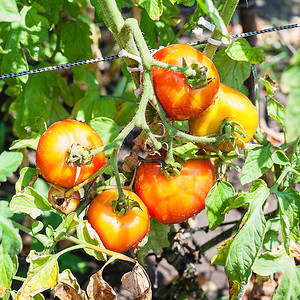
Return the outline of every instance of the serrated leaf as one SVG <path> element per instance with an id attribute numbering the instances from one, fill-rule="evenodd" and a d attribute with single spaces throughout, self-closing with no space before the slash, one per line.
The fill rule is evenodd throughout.
<path id="1" fill-rule="evenodd" d="M 270 116 L 278 122 L 281 126 L 284 132 L 285 130 L 285 108 L 279 103 L 274 99 L 268 96 L 266 97 L 267 103 L 267 107 L 268 115 Z"/>
<path id="2" fill-rule="evenodd" d="M 71 62 L 90 58 L 92 53 L 91 48 L 92 40 L 90 36 L 92 35 L 90 28 L 87 24 L 80 20 L 76 21 L 70 20 L 63 23 L 62 26 L 60 39 L 64 46 L 63 48 L 63 53 L 69 60 Z"/>
<path id="3" fill-rule="evenodd" d="M 24 190 L 14 195 L 10 203 L 10 209 L 16 213 L 20 213 L 22 212 L 28 214 L 34 219 L 42 214 L 43 214 L 43 210 L 47 210 L 51 209 L 51 206 L 45 197 L 41 195 L 41 194 L 31 187 L 26 187 Z"/>
<path id="4" fill-rule="evenodd" d="M 279 232 L 281 224 L 280 223 L 280 219 L 278 216 L 277 218 L 271 219 L 267 221 L 265 237 L 264 236 L 263 246 L 262 246 L 264 250 L 269 251 L 270 251 L 274 248 L 278 247 L 281 243 L 281 242 L 279 239 Z"/>
<path id="5" fill-rule="evenodd" d="M 241 184 L 245 184 L 249 183 L 262 176 L 266 171 L 272 167 L 273 163 L 272 157 L 272 153 L 270 150 L 271 145 L 266 146 L 258 146 L 254 148 L 249 150 L 245 163 L 242 170 L 241 179 Z"/>
<path id="6" fill-rule="evenodd" d="M 226 48 L 226 52 L 229 57 L 234 60 L 241 61 L 245 61 L 250 63 L 251 64 L 261 64 L 265 59 L 264 49 L 256 47 L 251 47 L 251 46 L 247 41 L 246 39 L 242 38 L 237 40 L 236 41 Z"/>
<path id="7" fill-rule="evenodd" d="M 278 200 L 280 212 L 281 224 L 283 239 L 285 249 L 287 253 L 289 253 L 290 235 L 290 231 L 294 229 L 294 228 L 298 228 L 300 220 L 300 194 L 297 190 L 289 188 L 283 191 L 275 191 L 275 195 L 276 195 Z"/>
<path id="8" fill-rule="evenodd" d="M 20 16 L 17 5 L 15 0 L 8 0 L 4 1 L 0 1 L 0 22 L 15 22 L 20 20 Z"/>
<path id="9" fill-rule="evenodd" d="M 258 254 L 261 248 L 265 232 L 266 222 L 262 209 L 263 205 L 269 194 L 269 190 L 264 181 L 258 180 L 252 184 L 249 193 L 243 195 L 245 203 L 249 204 L 247 211 L 243 219 L 244 225 L 235 237 L 229 249 L 225 267 L 225 272 L 230 279 L 235 283 L 240 285 L 247 283 L 251 274 L 251 269 Z"/>
<path id="10" fill-rule="evenodd" d="M 299 85 L 298 88 L 296 88 L 291 91 L 287 101 L 285 117 L 285 123 L 287 142 L 291 141 L 300 137 L 300 117 L 299 119 L 300 112 L 300 89 Z"/>
<path id="11" fill-rule="evenodd" d="M 8 208 L 8 202 L 6 201 L 0 201 L 0 237 L 1 245 L 3 252 L 3 253 L 7 253 L 11 256 L 12 256 L 20 252 L 22 248 L 22 241 L 17 229 L 13 226 L 12 222 L 9 218 L 13 216 L 13 212 Z"/>
<path id="12" fill-rule="evenodd" d="M 226 52 L 226 47 L 217 52 L 213 60 L 214 63 L 218 70 L 221 82 L 237 90 L 241 89 L 245 80 L 250 76 L 251 70 L 251 66 L 248 62 L 244 61 L 237 61 L 232 59 L 228 56 Z"/>
<path id="13" fill-rule="evenodd" d="M 53 289 L 56 284 L 58 280 L 58 274 L 59 268 L 56 255 L 46 255 L 40 256 L 39 254 L 32 250 L 26 260 L 30 264 L 26 280 L 18 292 L 16 300 L 29 300 L 35 295 L 45 290 L 49 289 Z"/>
<path id="14" fill-rule="evenodd" d="M 58 240 L 62 239 L 62 237 L 67 235 L 70 231 L 74 230 L 79 223 L 77 216 L 78 215 L 74 212 L 73 212 L 69 214 L 68 214 L 66 218 L 63 221 L 58 227 L 55 231 L 54 236 L 55 234 L 55 239 Z"/>
<path id="15" fill-rule="evenodd" d="M 146 255 L 150 249 L 151 250 L 157 254 L 163 249 L 161 248 L 168 247 L 170 244 L 168 238 L 168 234 L 170 230 L 170 226 L 163 224 L 158 221 L 154 219 L 151 219 L 150 224 L 150 229 L 148 233 L 147 234 L 147 238 L 148 238 L 146 243 L 138 252 L 138 256 L 139 260 L 143 261 L 143 255 Z"/>
<path id="16" fill-rule="evenodd" d="M 228 182 L 222 181 L 216 183 L 209 192 L 205 200 L 205 204 L 206 208 L 207 216 L 209 223 L 209 228 L 212 230 L 216 229 L 224 220 L 225 216 L 224 212 L 226 208 L 230 205 L 234 198 L 235 192 L 233 186 Z"/>
<path id="17" fill-rule="evenodd" d="M 18 268 L 18 263 L 17 256 L 11 256 L 7 253 L 3 253 L 3 249 L 0 248 L 0 298 L 4 297 L 7 292 L 7 291 L 11 286 L 13 277 L 16 273 Z"/>
<path id="18" fill-rule="evenodd" d="M 15 172 L 21 163 L 23 158 L 23 154 L 20 152 L 9 152 L 5 151 L 0 154 L 0 182 L 4 182 L 6 181 L 8 176 L 9 176 L 14 172 Z"/>
<path id="19" fill-rule="evenodd" d="M 79 221 L 79 223 L 77 227 L 76 227 L 78 239 L 79 239 L 93 245 L 103 248 L 103 245 L 99 237 L 95 231 L 90 225 L 87 221 Z M 84 247 L 85 252 L 90 255 L 93 256 L 98 260 L 102 261 L 106 260 L 106 256 L 102 254 L 103 253 L 91 249 L 85 248 Z"/>

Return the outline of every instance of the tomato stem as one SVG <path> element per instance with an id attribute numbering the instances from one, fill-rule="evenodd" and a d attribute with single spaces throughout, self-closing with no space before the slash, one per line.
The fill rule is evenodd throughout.
<path id="1" fill-rule="evenodd" d="M 234 12 L 239 1 L 240 0 L 227 0 L 220 15 L 223 20 L 226 27 L 227 27 L 231 19 Z M 207 44 L 203 52 L 205 55 L 211 59 L 216 51 L 218 47 L 218 46 L 208 43 Z M 211 36 L 212 39 L 219 40 L 222 38 L 222 35 L 216 27 Z"/>

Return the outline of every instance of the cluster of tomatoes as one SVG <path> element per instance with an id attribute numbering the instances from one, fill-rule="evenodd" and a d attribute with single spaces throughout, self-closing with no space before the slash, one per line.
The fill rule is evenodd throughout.
<path id="1" fill-rule="evenodd" d="M 205 208 L 205 199 L 214 182 L 215 174 L 210 159 L 206 158 L 189 159 L 178 172 L 172 172 L 172 168 L 161 161 L 164 157 L 163 153 L 162 156 L 143 161 L 137 169 L 135 181 L 135 191 L 124 190 L 126 204 L 134 203 L 127 213 L 119 214 L 115 209 L 114 202 L 118 201 L 119 195 L 117 189 L 107 189 L 97 196 L 91 203 L 87 212 L 88 221 L 97 233 L 107 249 L 118 252 L 123 252 L 136 245 L 144 238 L 148 231 L 151 217 L 165 224 L 173 224 L 182 222 L 195 215 Z M 244 142 L 248 142 L 255 132 L 258 120 L 256 109 L 243 94 L 225 85 L 220 83 L 218 72 L 213 63 L 203 54 L 190 46 L 178 44 L 165 47 L 154 54 L 155 59 L 178 67 L 194 65 L 199 71 L 200 77 L 188 79 L 181 73 L 156 67 L 152 71 L 155 93 L 167 116 L 171 120 L 189 120 L 190 133 L 199 136 L 204 136 L 218 133 L 224 118 L 239 123 L 243 128 L 245 136 L 236 141 L 239 147 Z M 96 131 L 86 124 L 73 120 L 64 120 L 51 125 L 41 137 L 37 148 L 36 161 L 38 171 L 52 186 L 49 192 L 49 201 L 57 209 L 67 213 L 75 210 L 81 198 L 77 191 L 66 198 L 66 191 L 86 181 L 105 164 L 105 156 L 103 152 L 90 157 L 85 155 L 88 151 L 102 147 L 103 143 Z M 229 151 L 234 148 L 230 141 L 222 141 L 216 145 L 221 151 Z M 214 150 L 206 145 L 202 145 L 207 151 Z"/>

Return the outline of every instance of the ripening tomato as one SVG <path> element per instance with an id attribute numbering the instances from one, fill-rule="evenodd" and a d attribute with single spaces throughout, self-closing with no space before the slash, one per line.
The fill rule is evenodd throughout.
<path id="1" fill-rule="evenodd" d="M 182 67 L 184 58 L 188 66 L 196 62 L 207 68 L 206 77 L 213 80 L 206 86 L 198 89 L 193 89 L 186 81 L 185 75 L 181 73 L 157 67 L 153 67 L 152 72 L 153 81 L 155 93 L 157 98 L 164 110 L 167 116 L 171 120 L 185 120 L 197 117 L 213 103 L 213 98 L 219 88 L 220 81 L 218 72 L 211 60 L 205 55 L 191 46 L 182 44 L 173 44 L 159 50 L 153 55 L 155 59 L 175 66 Z"/>
<path id="2" fill-rule="evenodd" d="M 225 117 L 230 121 L 236 121 L 242 126 L 246 133 L 246 138 L 239 136 L 246 144 L 250 140 L 256 131 L 258 124 L 258 118 L 257 109 L 245 95 L 224 84 L 220 83 L 220 88 L 215 98 L 215 103 L 200 116 L 192 120 L 189 120 L 189 127 L 190 133 L 196 136 L 204 136 L 216 133 L 218 133 Z M 226 152 L 234 150 L 233 144 L 229 141 L 221 141 L 217 146 L 222 152 Z M 236 143 L 238 147 L 242 147 L 243 143 L 236 139 Z M 213 151 L 211 147 L 203 145 L 206 150 Z M 238 136 L 235 132 L 234 136 Z"/>
<path id="3" fill-rule="evenodd" d="M 182 222 L 197 214 L 205 208 L 205 199 L 209 191 L 212 187 L 214 183 L 214 169 L 209 159 L 190 159 L 182 168 L 180 174 L 168 179 L 160 172 L 161 163 L 157 161 L 144 161 L 137 169 L 135 185 L 136 192 L 148 208 L 150 216 L 164 224 L 173 224 Z"/>
<path id="4" fill-rule="evenodd" d="M 75 211 L 79 204 L 81 199 L 80 194 L 77 190 L 71 195 L 69 197 L 65 197 L 65 194 L 67 190 L 61 187 L 56 187 L 52 186 L 49 191 L 48 196 L 48 200 L 51 205 L 56 209 L 67 214 L 71 213 L 71 212 Z"/>
<path id="5" fill-rule="evenodd" d="M 93 157 L 90 157 L 88 164 L 81 164 L 79 168 L 74 162 L 68 164 L 67 160 L 69 153 L 68 149 L 73 145 L 77 145 L 91 149 L 95 149 L 103 146 L 103 142 L 95 130 L 86 124 L 73 120 L 64 120 L 53 124 L 44 132 L 39 141 L 36 154 L 36 163 L 39 174 L 43 176 L 45 180 L 53 184 L 67 188 L 73 187 L 79 184 L 88 178 L 101 168 L 105 163 L 105 154 L 103 153 L 98 154 Z"/>
<path id="6" fill-rule="evenodd" d="M 92 227 L 97 233 L 106 249 L 121 253 L 138 244 L 145 236 L 149 230 L 150 222 L 149 214 L 147 208 L 138 196 L 133 192 L 128 190 L 124 190 L 125 196 L 133 201 L 137 201 L 140 207 L 134 207 L 130 209 L 128 213 L 120 217 L 113 211 L 112 202 L 113 201 L 118 199 L 118 193 L 117 189 L 108 189 L 97 196 L 91 203 L 88 209 L 87 214 L 88 220 Z"/>

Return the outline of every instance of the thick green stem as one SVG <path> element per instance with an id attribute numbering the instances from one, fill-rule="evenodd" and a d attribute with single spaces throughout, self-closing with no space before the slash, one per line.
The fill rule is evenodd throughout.
<path id="1" fill-rule="evenodd" d="M 118 150 L 114 150 L 111 160 L 111 164 L 113 168 L 117 185 L 118 193 L 119 197 L 119 201 L 124 201 L 125 199 L 125 195 L 123 191 L 121 183 L 120 176 L 118 169 L 117 159 L 118 155 Z"/>
<path id="2" fill-rule="evenodd" d="M 134 55 L 139 55 L 136 47 L 131 32 L 124 32 L 123 27 L 124 29 L 124 20 L 117 6 L 115 1 L 107 0 L 94 0 L 96 13 L 100 16 L 103 14 L 109 28 L 116 40 L 121 49 L 125 49 L 128 52 Z M 126 63 L 130 67 L 136 67 L 138 66 L 137 62 L 131 59 L 125 58 Z M 139 74 L 132 74 L 133 79 L 136 85 L 139 86 Z"/>
<path id="3" fill-rule="evenodd" d="M 224 22 L 225 26 L 228 26 L 229 23 L 235 10 L 238 3 L 238 0 L 227 0 L 220 15 Z M 212 58 L 218 47 L 218 46 L 208 43 L 205 48 L 203 52 L 203 53 L 211 59 L 213 59 Z M 216 29 L 215 29 L 212 34 L 211 37 L 212 39 L 219 40 L 222 38 L 222 34 Z"/>

